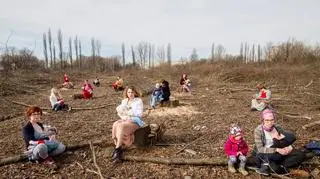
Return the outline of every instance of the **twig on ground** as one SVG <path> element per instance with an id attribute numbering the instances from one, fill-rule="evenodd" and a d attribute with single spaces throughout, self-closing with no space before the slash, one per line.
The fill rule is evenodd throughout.
<path id="1" fill-rule="evenodd" d="M 317 121 L 307 124 L 301 127 L 304 129 L 305 130 L 311 127 L 318 125 L 320 125 L 320 120 L 318 121 Z"/>
<path id="2" fill-rule="evenodd" d="M 276 111 L 275 113 L 276 113 L 283 116 L 290 118 L 297 119 L 302 119 L 300 118 L 311 120 L 312 118 L 308 116 L 300 116 L 292 115 L 281 113 Z"/>
<path id="3" fill-rule="evenodd" d="M 100 106 L 94 107 L 89 107 L 91 108 L 85 107 L 72 107 L 72 110 L 92 110 L 104 108 L 106 107 L 115 105 L 113 102 L 112 104 L 108 104 Z M 9 101 L 15 104 L 24 106 L 29 107 L 33 105 L 29 105 L 21 102 L 13 101 Z M 42 110 L 52 110 L 52 108 L 41 107 Z"/>
<path id="4" fill-rule="evenodd" d="M 308 88 L 313 82 L 313 80 L 312 80 L 303 88 Z"/>
<path id="5" fill-rule="evenodd" d="M 194 140 L 186 145 L 180 150 L 175 153 L 175 155 L 176 155 L 183 151 L 189 146 L 193 144 L 199 140 L 207 136 L 205 133 L 204 135 Z"/>
<path id="6" fill-rule="evenodd" d="M 103 174 L 102 176 L 101 170 L 98 164 L 97 164 L 94 148 L 92 142 L 90 141 L 89 143 L 91 151 L 92 151 L 93 160 L 94 164 L 98 171 L 99 175 L 101 179 L 104 179 Z"/>

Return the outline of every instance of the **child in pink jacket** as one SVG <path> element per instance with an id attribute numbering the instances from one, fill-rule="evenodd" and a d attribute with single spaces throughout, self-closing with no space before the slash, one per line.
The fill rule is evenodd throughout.
<path id="1" fill-rule="evenodd" d="M 240 127 L 236 126 L 232 126 L 230 129 L 230 133 L 228 138 L 224 146 L 224 148 L 225 152 L 228 157 L 228 171 L 232 173 L 236 173 L 236 169 L 234 168 L 234 164 L 238 162 L 238 160 L 240 160 L 239 171 L 241 173 L 244 175 L 248 175 L 248 173 L 245 169 L 246 160 L 246 156 L 248 152 L 248 146 L 246 142 L 243 138 L 243 133 Z"/>

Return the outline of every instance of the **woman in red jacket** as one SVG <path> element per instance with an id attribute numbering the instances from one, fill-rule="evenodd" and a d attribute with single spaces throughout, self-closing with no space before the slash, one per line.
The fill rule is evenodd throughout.
<path id="1" fill-rule="evenodd" d="M 239 159 L 240 161 L 239 172 L 243 174 L 244 175 L 248 175 L 248 173 L 245 169 L 246 160 L 246 156 L 248 152 L 248 146 L 246 142 L 243 138 L 243 133 L 239 126 L 232 126 L 230 129 L 230 134 L 225 144 L 224 148 L 225 152 L 228 157 L 228 171 L 232 173 L 235 173 L 236 171 L 234 167 L 234 165 Z"/>
<path id="2" fill-rule="evenodd" d="M 88 99 L 92 97 L 93 95 L 93 88 L 89 82 L 87 81 L 89 80 L 85 80 L 84 86 L 82 87 L 83 89 L 83 95 L 84 99 Z"/>

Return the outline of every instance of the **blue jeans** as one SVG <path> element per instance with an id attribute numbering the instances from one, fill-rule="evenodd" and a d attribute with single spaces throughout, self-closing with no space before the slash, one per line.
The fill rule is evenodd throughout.
<path id="1" fill-rule="evenodd" d="M 156 106 L 157 102 L 160 102 L 161 98 L 158 96 L 151 96 L 150 102 L 150 106 L 154 108 Z"/>

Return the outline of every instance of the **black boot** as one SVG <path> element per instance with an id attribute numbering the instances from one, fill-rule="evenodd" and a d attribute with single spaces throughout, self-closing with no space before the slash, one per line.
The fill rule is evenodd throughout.
<path id="1" fill-rule="evenodd" d="M 115 148 L 112 153 L 112 161 L 118 163 L 116 162 L 121 162 L 123 153 L 123 149 L 120 147 L 116 148 Z"/>

